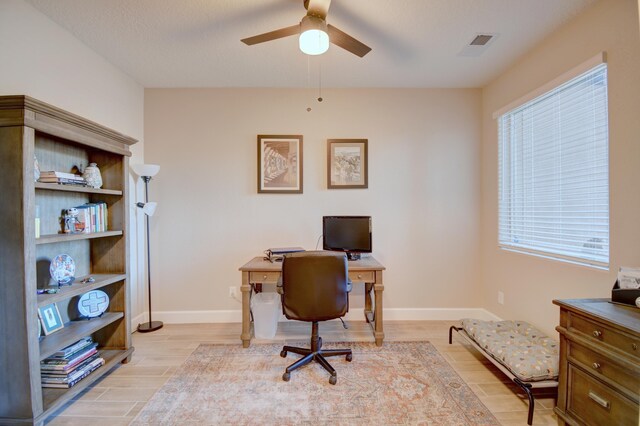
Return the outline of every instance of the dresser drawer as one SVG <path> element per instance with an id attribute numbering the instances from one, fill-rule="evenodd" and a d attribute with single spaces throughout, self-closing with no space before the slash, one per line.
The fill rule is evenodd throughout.
<path id="1" fill-rule="evenodd" d="M 249 277 L 249 283 L 264 283 L 273 284 L 277 283 L 278 279 L 280 276 L 280 272 L 250 272 Z"/>
<path id="2" fill-rule="evenodd" d="M 375 282 L 375 271 L 349 271 L 348 274 L 349 279 L 353 282 L 364 282 L 371 283 Z"/>
<path id="3" fill-rule="evenodd" d="M 582 364 L 584 369 L 600 374 L 610 380 L 617 385 L 625 389 L 628 396 L 638 402 L 638 392 L 640 389 L 640 379 L 638 371 L 631 371 L 617 364 L 610 358 L 599 354 L 583 346 L 570 341 L 568 347 L 569 355 L 572 361 Z"/>
<path id="4" fill-rule="evenodd" d="M 570 392 L 567 403 L 567 412 L 572 416 L 577 418 L 586 425 L 595 425 L 638 426 L 638 405 L 629 400 L 573 365 L 569 363 L 568 374 Z"/>
<path id="5" fill-rule="evenodd" d="M 622 352 L 634 358 L 636 362 L 640 361 L 640 339 L 626 335 L 612 328 L 606 326 L 600 323 L 583 317 L 571 312 L 570 317 L 569 328 L 586 335 Z"/>

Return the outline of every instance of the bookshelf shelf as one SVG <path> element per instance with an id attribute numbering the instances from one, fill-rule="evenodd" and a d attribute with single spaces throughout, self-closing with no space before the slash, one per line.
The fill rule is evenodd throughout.
<path id="1" fill-rule="evenodd" d="M 102 189 L 79 186 L 67 185 L 53 183 L 49 183 L 35 182 L 35 188 L 37 189 L 57 191 L 70 192 L 93 194 L 112 195 L 122 195 L 122 190 Z"/>
<path id="2" fill-rule="evenodd" d="M 77 277 L 73 284 L 70 286 L 60 286 L 57 293 L 51 294 L 41 294 L 37 296 L 38 308 L 52 303 L 56 303 L 72 297 L 81 295 L 86 292 L 100 288 L 126 279 L 126 274 L 91 274 L 95 281 L 92 283 L 83 284 L 81 281 L 87 276 Z"/>
<path id="3" fill-rule="evenodd" d="M 129 148 L 136 140 L 98 124 L 27 96 L 0 96 L 0 180 L 4 183 L 0 202 L 0 222 L 5 224 L 0 252 L 0 311 L 12 324 L 0 329 L 0 348 L 11 347 L 12 351 L 0 351 L 0 365 L 8 366 L 0 370 L 0 424 L 44 424 L 48 417 L 72 398 L 121 363 L 129 360 L 133 351 L 131 344 L 131 318 L 129 292 L 129 216 L 132 209 L 129 193 Z M 69 389 L 42 388 L 40 361 L 87 336 L 92 337 L 106 363 Z M 85 205 L 107 205 L 107 231 L 84 234 L 60 234 L 60 217 L 66 209 Z M 68 172 L 75 166 L 98 163 L 105 189 L 35 182 L 35 158 L 42 170 Z M 75 260 L 76 281 L 70 286 L 61 286 L 56 294 L 37 294 L 37 289 L 48 286 L 51 281 L 48 264 L 59 254 L 67 254 Z M 94 289 L 100 289 L 109 295 L 109 306 L 103 316 L 81 320 L 76 298 Z M 65 327 L 41 338 L 38 337 L 38 308 L 55 302 Z M 87 275 L 95 279 L 93 283 L 80 283 Z M 42 234 L 36 239 L 36 216 Z"/>
<path id="4" fill-rule="evenodd" d="M 65 324 L 64 328 L 54 333 L 44 337 L 40 342 L 40 361 L 52 355 L 59 349 L 70 345 L 83 337 L 87 336 L 124 317 L 124 312 L 106 312 L 100 317 L 93 318 L 89 320 L 83 319 L 69 322 Z"/>
<path id="5" fill-rule="evenodd" d="M 68 389 L 56 388 L 43 388 L 43 402 L 45 413 L 52 413 L 62 406 L 67 401 L 80 393 L 104 375 L 109 373 L 112 368 L 124 360 L 132 354 L 134 347 L 126 350 L 117 350 L 99 349 L 99 356 L 105 359 L 105 365 L 97 369 L 84 379 L 79 382 L 74 386 Z"/>
<path id="6" fill-rule="evenodd" d="M 62 242 L 92 239 L 119 236 L 123 235 L 123 231 L 119 230 L 113 230 L 115 231 L 95 232 L 87 234 L 55 234 L 41 235 L 41 237 L 36 240 L 36 245 L 47 244 Z"/>

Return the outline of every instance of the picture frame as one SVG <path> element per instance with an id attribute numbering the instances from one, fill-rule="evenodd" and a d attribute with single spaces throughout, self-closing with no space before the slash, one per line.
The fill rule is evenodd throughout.
<path id="1" fill-rule="evenodd" d="M 52 303 L 38 308 L 38 316 L 42 325 L 42 329 L 45 335 L 49 335 L 65 327 L 56 303 Z"/>
<path id="2" fill-rule="evenodd" d="M 274 193 L 278 194 L 289 193 L 303 194 L 303 135 L 257 135 L 257 142 L 257 187 L 258 193 Z"/>
<path id="3" fill-rule="evenodd" d="M 327 142 L 327 185 L 328 189 L 364 189 L 368 188 L 368 139 L 329 139 Z"/>

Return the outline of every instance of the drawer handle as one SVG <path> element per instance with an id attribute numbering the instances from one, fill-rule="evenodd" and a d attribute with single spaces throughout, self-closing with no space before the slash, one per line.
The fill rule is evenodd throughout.
<path id="1" fill-rule="evenodd" d="M 591 391 L 590 391 L 588 395 L 590 399 L 591 399 L 595 402 L 600 405 L 604 408 L 608 410 L 610 409 L 610 402 Z"/>
<path id="2" fill-rule="evenodd" d="M 362 277 L 361 273 L 360 275 L 359 273 L 357 276 L 358 279 L 361 279 Z"/>
<path id="3" fill-rule="evenodd" d="M 263 280 L 265 280 L 267 279 L 267 275 L 263 275 L 262 279 L 263 277 Z"/>
<path id="4" fill-rule="evenodd" d="M 637 349 L 637 345 L 638 344 L 634 343 L 631 345 L 632 349 L 632 350 L 636 351 Z"/>
<path id="5" fill-rule="evenodd" d="M 601 368 L 601 366 L 598 362 L 594 362 L 592 365 L 593 368 L 597 370 Z"/>
<path id="6" fill-rule="evenodd" d="M 594 337 L 598 338 L 602 336 L 602 332 L 598 330 L 594 330 L 592 334 L 593 334 Z"/>

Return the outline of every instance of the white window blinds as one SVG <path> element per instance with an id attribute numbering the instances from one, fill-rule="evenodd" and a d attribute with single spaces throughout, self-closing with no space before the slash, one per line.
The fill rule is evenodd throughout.
<path id="1" fill-rule="evenodd" d="M 499 116 L 499 244 L 503 248 L 604 268 L 609 264 L 608 114 L 607 107 L 607 66 L 603 63 L 549 91 Z"/>

